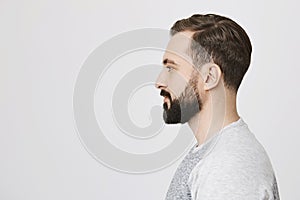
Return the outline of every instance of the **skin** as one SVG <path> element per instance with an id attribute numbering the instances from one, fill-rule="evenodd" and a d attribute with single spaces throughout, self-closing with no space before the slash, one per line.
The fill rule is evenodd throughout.
<path id="1" fill-rule="evenodd" d="M 187 123 L 193 132 L 199 146 L 203 143 L 219 131 L 224 127 L 240 118 L 237 112 L 236 103 L 236 92 L 225 87 L 222 73 L 219 66 L 212 62 L 205 64 L 199 68 L 197 68 L 193 65 L 191 57 L 186 53 L 189 48 L 190 43 L 192 39 L 193 32 L 187 31 L 175 34 L 170 40 L 163 57 L 163 69 L 159 75 L 156 82 L 156 88 L 165 90 L 170 93 L 172 99 L 179 97 L 188 83 L 194 70 L 196 69 L 199 77 L 197 86 L 202 104 L 202 109 L 193 116 Z M 166 97 L 164 100 L 170 109 L 170 100 Z"/>

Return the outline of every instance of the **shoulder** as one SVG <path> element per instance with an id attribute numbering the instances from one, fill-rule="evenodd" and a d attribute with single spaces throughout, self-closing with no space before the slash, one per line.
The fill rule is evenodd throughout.
<path id="1" fill-rule="evenodd" d="M 201 195 L 209 194 L 210 195 L 220 195 L 231 194 L 230 198 L 233 199 L 235 194 L 237 199 L 244 195 L 253 196 L 264 192 L 264 188 L 268 190 L 271 188 L 274 176 L 273 170 L 269 159 L 266 152 L 263 147 L 249 130 L 247 126 L 232 129 L 220 135 L 215 145 L 211 150 L 198 164 L 193 170 L 190 177 L 189 183 L 193 191 Z M 205 191 L 204 194 L 200 192 Z"/>

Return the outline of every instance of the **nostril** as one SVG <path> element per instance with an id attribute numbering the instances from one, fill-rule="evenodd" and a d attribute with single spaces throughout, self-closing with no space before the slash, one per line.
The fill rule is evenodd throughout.
<path id="1" fill-rule="evenodd" d="M 155 86 L 158 90 L 159 89 L 163 87 L 164 86 L 158 83 L 156 83 Z"/>
<path id="2" fill-rule="evenodd" d="M 159 89 L 164 88 L 168 87 L 167 86 L 166 84 L 163 84 L 159 82 L 157 82 L 156 84 L 155 82 L 155 87 Z"/>

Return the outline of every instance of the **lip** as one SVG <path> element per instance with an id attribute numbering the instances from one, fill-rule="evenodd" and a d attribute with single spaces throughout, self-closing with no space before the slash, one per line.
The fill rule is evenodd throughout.
<path id="1" fill-rule="evenodd" d="M 172 104 L 171 103 L 171 100 L 170 93 L 165 90 L 161 90 L 161 93 L 160 94 L 163 98 L 163 103 L 167 104 L 168 105 Z"/>
<path id="2" fill-rule="evenodd" d="M 163 102 L 167 103 L 165 102 L 167 102 L 167 97 L 164 97 Z"/>
<path id="3" fill-rule="evenodd" d="M 165 96 L 164 97 L 163 102 L 166 103 L 169 101 L 169 98 Z"/>

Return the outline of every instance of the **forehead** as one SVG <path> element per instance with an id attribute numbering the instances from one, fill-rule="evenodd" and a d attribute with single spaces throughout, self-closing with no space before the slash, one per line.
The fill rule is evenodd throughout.
<path id="1" fill-rule="evenodd" d="M 193 32 L 188 31 L 184 32 L 180 32 L 175 34 L 170 40 L 168 44 L 162 60 L 169 59 L 179 62 L 179 63 L 183 61 L 192 63 L 191 60 L 191 59 L 187 52 L 188 52 L 192 38 Z"/>

